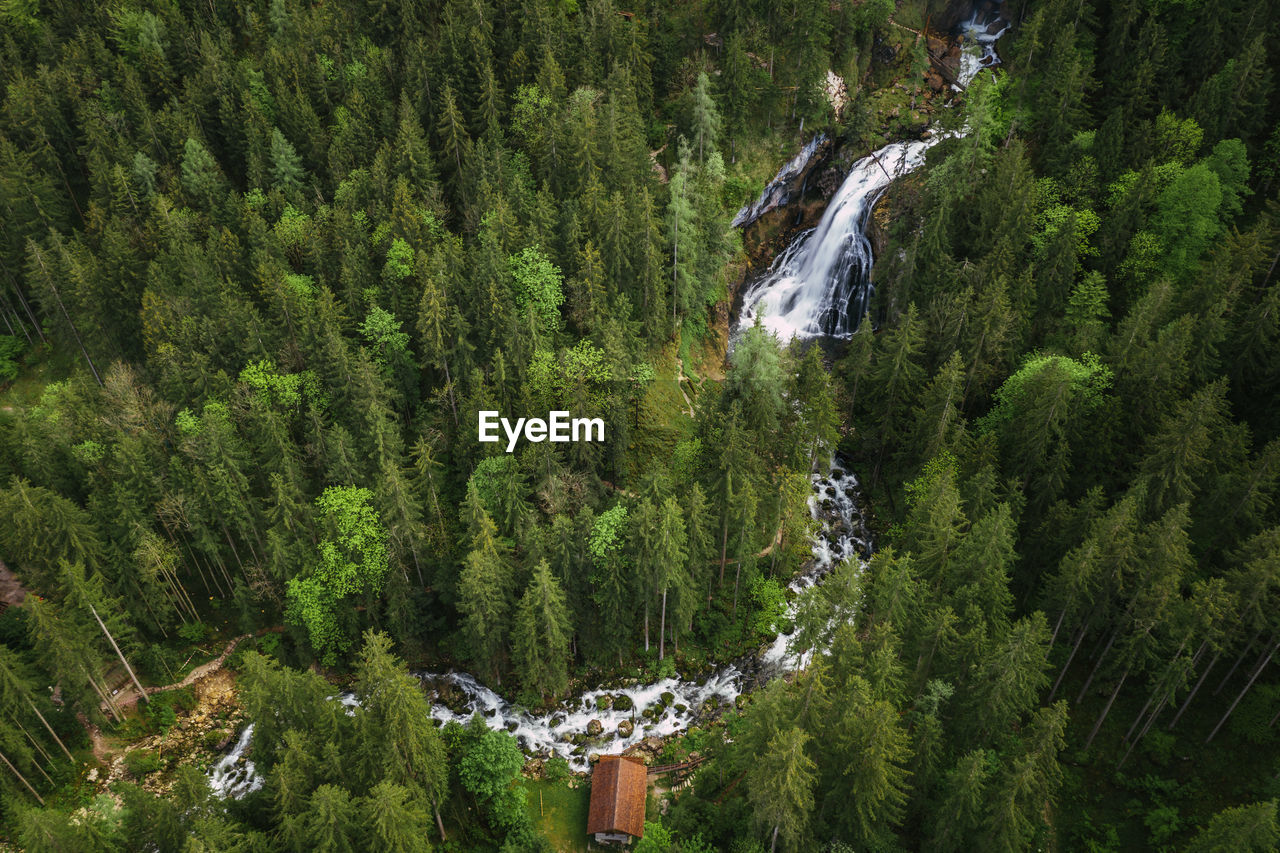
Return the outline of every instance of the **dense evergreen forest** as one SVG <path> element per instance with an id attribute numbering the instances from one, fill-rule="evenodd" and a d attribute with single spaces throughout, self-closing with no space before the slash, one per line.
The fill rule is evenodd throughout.
<path id="1" fill-rule="evenodd" d="M 873 558 L 848 560 L 798 601 L 794 638 L 807 663 L 666 745 L 668 756 L 705 759 L 636 845 L 642 851 L 1276 850 L 1280 837 L 1280 331 L 1280 2 L 1005 0 L 999 67 L 926 110 L 927 28 L 971 13 L 935 0 L 719 0 L 615 6 L 611 0 L 163 3 L 2 0 L 0 17 L 0 557 L 26 599 L 0 613 L 0 841 L 25 851 L 570 850 L 546 832 L 517 740 L 479 720 L 438 726 L 412 667 L 465 668 L 514 701 L 539 709 L 605 680 L 692 674 L 749 652 L 776 634 L 789 580 L 811 555 L 810 475 L 838 456 L 859 478 L 878 533 Z M 929 124 L 946 137 L 886 194 L 873 309 L 850 340 L 824 347 L 777 340 L 758 324 L 727 341 L 734 294 L 752 270 L 732 215 L 818 130 L 853 158 Z M 260 788 L 239 799 L 215 796 L 205 771 L 217 737 L 192 756 L 164 752 L 193 711 L 190 688 L 164 690 L 234 640 L 235 721 L 251 721 Z M 604 419 L 605 442 L 480 444 L 475 425 L 482 409 L 513 417 L 565 410 Z M 108 785 L 95 785 L 104 756 L 145 738 L 159 747 L 128 752 Z M 563 793 L 581 790 L 554 759 L 537 772 Z M 829 73 L 846 83 L 849 103 L 832 107 Z"/>

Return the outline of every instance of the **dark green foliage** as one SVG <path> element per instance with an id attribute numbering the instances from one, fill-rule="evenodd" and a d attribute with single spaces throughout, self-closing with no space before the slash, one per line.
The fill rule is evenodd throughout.
<path id="1" fill-rule="evenodd" d="M 1049 0 L 1008 4 L 1000 74 L 982 74 L 936 122 L 961 132 L 935 146 L 924 169 L 891 189 L 873 312 L 835 358 L 745 330 L 718 385 L 713 351 L 741 271 L 741 237 L 727 223 L 765 159 L 802 123 L 841 139 L 840 159 L 876 136 L 874 80 L 916 87 L 934 44 L 905 30 L 955 16 L 932 2 L 462 3 L 63 4 L 0 2 L 0 387 L 18 379 L 0 405 L 0 556 L 28 590 L 0 624 L 0 834 L 28 850 L 424 850 L 438 839 L 462 849 L 538 850 L 513 740 L 477 721 L 436 731 L 425 695 L 403 664 L 466 663 L 510 695 L 548 702 L 580 679 L 654 664 L 666 675 L 750 652 L 784 613 L 787 581 L 809 553 L 808 473 L 840 449 L 875 507 L 876 557 L 843 564 L 797 608 L 798 643 L 831 647 L 697 741 L 710 760 L 645 841 L 646 849 L 1013 850 L 1120 844 L 1235 850 L 1274 848 L 1280 399 L 1275 1 L 1196 4 Z M 195 646 L 283 624 L 233 659 L 266 790 L 235 806 L 213 800 L 201 770 L 181 765 L 165 799 L 125 784 L 122 814 L 100 801 L 68 819 L 78 714 L 100 727 L 125 716 L 112 697 L 125 659 L 147 680 L 167 684 Z M 606 420 L 606 443 L 487 445 L 474 440 L 478 411 L 538 416 L 552 408 Z M 169 731 L 192 700 L 176 691 L 152 696 L 140 714 L 155 731 Z M 348 716 L 313 663 L 353 672 L 359 707 Z M 821 91 L 831 69 L 853 97 L 840 126 Z M 128 769 L 142 777 L 158 762 L 138 749 Z"/>

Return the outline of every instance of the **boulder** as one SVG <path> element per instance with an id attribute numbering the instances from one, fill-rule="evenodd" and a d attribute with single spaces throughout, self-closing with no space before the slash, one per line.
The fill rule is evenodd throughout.
<path id="1" fill-rule="evenodd" d="M 589 737 L 597 737 L 603 733 L 603 725 L 599 719 L 591 719 L 588 724 L 586 730 Z"/>
<path id="2" fill-rule="evenodd" d="M 596 708 L 602 711 L 607 710 L 613 705 L 613 697 L 609 694 L 604 694 L 596 697 Z"/>
<path id="3" fill-rule="evenodd" d="M 622 711 L 631 711 L 635 707 L 632 698 L 625 694 L 619 694 L 613 698 L 613 708 Z"/>
<path id="4" fill-rule="evenodd" d="M 667 691 L 662 693 L 660 697 L 663 708 L 670 706 L 674 702 L 675 696 L 672 692 Z"/>
<path id="5" fill-rule="evenodd" d="M 626 738 L 630 737 L 634 732 L 635 725 L 630 719 L 623 719 L 618 725 L 617 730 L 617 734 L 619 737 Z"/>

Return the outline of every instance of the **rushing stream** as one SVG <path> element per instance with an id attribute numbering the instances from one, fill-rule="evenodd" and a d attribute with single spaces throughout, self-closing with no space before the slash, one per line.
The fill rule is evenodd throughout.
<path id="1" fill-rule="evenodd" d="M 466 672 L 418 673 L 432 700 L 433 719 L 464 722 L 479 713 L 490 728 L 510 731 L 527 754 L 548 756 L 561 755 L 577 770 L 588 769 L 590 753 L 617 754 L 647 738 L 672 735 L 731 706 L 739 695 L 772 678 L 797 669 L 807 661 L 790 653 L 788 633 L 780 633 L 772 643 L 744 659 L 722 666 L 700 679 L 667 678 L 644 684 L 590 690 L 563 702 L 551 713 L 535 714 L 504 699 Z M 820 582 L 835 565 L 848 558 L 863 560 L 871 554 L 871 540 L 855 477 L 837 466 L 829 475 L 813 475 L 809 510 L 818 523 L 812 559 L 788 587 L 793 596 Z M 211 787 L 218 796 L 239 798 L 262 787 L 262 779 L 245 755 L 251 744 L 253 725 L 243 729 L 232 750 L 220 759 L 211 771 Z M 796 607 L 794 596 L 782 621 L 789 627 Z M 348 694 L 335 698 L 352 707 L 357 702 Z"/>
<path id="2" fill-rule="evenodd" d="M 466 672 L 417 673 L 432 700 L 432 717 L 439 721 L 466 721 L 478 713 L 491 729 L 510 731 L 529 755 L 562 756 L 577 770 L 588 769 L 590 754 L 617 754 L 647 738 L 673 735 L 732 706 L 739 695 L 808 663 L 790 650 L 790 633 L 783 633 L 757 652 L 696 679 L 668 678 L 648 683 L 586 691 L 566 701 L 550 713 L 536 714 L 502 698 Z M 870 209 L 892 180 L 922 165 L 927 149 L 944 137 L 935 134 L 930 139 L 892 143 L 857 162 L 831 201 L 817 226 L 801 233 L 744 294 L 738 330 L 754 322 L 757 316 L 783 340 L 824 336 L 848 338 L 866 309 L 871 295 L 871 248 L 864 232 Z M 788 586 L 792 597 L 782 620 L 785 632 L 793 622 L 799 593 L 819 583 L 841 560 L 870 558 L 872 544 L 855 477 L 837 463 L 829 475 L 813 474 L 810 512 L 819 523 L 812 558 Z M 241 732 L 232 750 L 218 761 L 210 773 L 211 788 L 218 796 L 239 798 L 261 788 L 264 782 L 247 756 L 253 733 L 252 723 Z M 959 80 L 965 86 L 983 69 L 999 63 L 993 44 L 1007 28 L 996 5 L 986 14 L 975 13 L 961 28 L 971 46 L 962 59 Z M 747 225 L 764 211 L 788 203 L 786 185 L 802 170 L 823 140 L 820 135 L 786 165 L 757 201 L 742 208 L 733 224 Z M 333 697 L 353 712 L 358 702 L 350 693 Z"/>

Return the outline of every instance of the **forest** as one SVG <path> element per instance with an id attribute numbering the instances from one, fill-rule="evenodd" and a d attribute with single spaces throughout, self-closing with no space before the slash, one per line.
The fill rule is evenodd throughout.
<path id="1" fill-rule="evenodd" d="M 786 634 L 799 665 L 665 733 L 674 699 L 632 714 L 656 764 L 693 761 L 686 785 L 652 794 L 639 853 L 1091 850 L 1271 851 L 1280 849 L 1280 40 L 1278 0 L 951 0 L 644 0 L 375 0 L 80 3 L 0 0 L 0 851 L 67 851 L 587 851 L 586 825 L 548 817 L 551 803 L 583 803 L 597 740 L 536 756 L 493 716 L 453 714 L 422 672 L 466 673 L 509 706 L 552 717 L 585 693 L 708 677 Z M 731 224 L 781 167 L 821 132 L 834 170 L 899 139 L 931 140 L 923 166 L 894 180 L 874 208 L 874 296 L 848 339 L 781 340 L 759 322 L 734 326 L 744 285 L 772 262 L 784 237 Z M 854 474 L 875 551 L 841 556 L 819 584 L 792 584 L 815 559 L 815 478 Z M 605 422 L 604 442 L 479 442 L 478 413 L 540 416 L 560 410 Z M 1000 16 L 999 63 L 954 86 L 933 85 L 936 44 L 953 45 L 970 15 Z M 239 737 L 233 762 L 247 782 L 233 797 L 215 782 L 220 758 Z"/>

